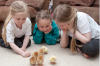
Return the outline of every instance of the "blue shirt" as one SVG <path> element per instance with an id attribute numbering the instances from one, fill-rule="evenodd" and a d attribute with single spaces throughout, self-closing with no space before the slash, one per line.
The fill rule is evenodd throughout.
<path id="1" fill-rule="evenodd" d="M 52 45 L 56 44 L 56 42 L 59 36 L 59 30 L 55 22 L 53 20 L 52 22 L 51 26 L 52 24 L 52 29 L 49 33 L 45 34 L 44 32 L 40 31 L 39 30 L 36 22 L 33 33 L 33 39 L 36 44 L 40 44 L 43 38 L 44 38 L 46 42 L 48 45 Z"/>

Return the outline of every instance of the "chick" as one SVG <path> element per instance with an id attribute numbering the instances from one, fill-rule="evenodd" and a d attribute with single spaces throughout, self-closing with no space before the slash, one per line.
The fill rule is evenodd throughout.
<path id="1" fill-rule="evenodd" d="M 51 56 L 50 59 L 51 63 L 55 63 L 57 59 L 55 56 Z"/>
<path id="2" fill-rule="evenodd" d="M 42 46 L 43 52 L 45 50 L 45 46 Z"/>
<path id="3" fill-rule="evenodd" d="M 32 54 L 32 58 L 33 56 L 36 60 L 38 56 L 38 52 L 36 51 Z"/>
<path id="4" fill-rule="evenodd" d="M 42 46 L 42 48 L 45 54 L 48 52 L 48 48 L 44 46 Z"/>
<path id="5" fill-rule="evenodd" d="M 40 64 L 42 64 L 44 61 L 44 59 L 42 55 L 39 55 L 37 59 L 37 63 Z"/>
<path id="6" fill-rule="evenodd" d="M 43 49 L 39 49 L 41 50 L 38 50 L 38 55 L 44 55 L 44 53 Z"/>
<path id="7" fill-rule="evenodd" d="M 30 58 L 30 63 L 31 65 L 35 65 L 36 63 L 36 59 L 33 57 Z"/>

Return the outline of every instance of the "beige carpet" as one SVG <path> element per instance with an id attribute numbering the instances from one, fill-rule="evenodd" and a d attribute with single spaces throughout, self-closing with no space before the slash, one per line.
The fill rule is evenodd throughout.
<path id="1" fill-rule="evenodd" d="M 81 53 L 77 52 L 77 54 L 70 53 L 72 52 L 67 48 L 63 49 L 65 48 L 61 48 L 60 44 L 58 43 L 55 45 L 48 45 L 44 43 L 45 44 L 38 44 L 40 45 L 34 44 L 33 40 L 32 39 L 31 44 L 32 42 L 31 47 L 27 48 L 27 51 L 29 51 L 33 53 L 34 51 L 38 51 L 42 46 L 46 46 L 48 49 L 48 54 L 45 54 L 44 57 L 44 61 L 42 65 L 40 66 L 99 66 L 99 55 L 95 57 L 91 58 L 88 59 L 84 57 Z M 0 47 L 0 66 L 33 66 L 31 65 L 30 64 L 29 60 L 31 56 L 27 58 L 25 58 L 19 55 L 12 50 L 10 49 Z M 53 55 L 57 57 L 57 60 L 55 65 L 50 64 L 50 57 Z M 40 65 L 36 65 L 34 66 L 38 66 Z"/>

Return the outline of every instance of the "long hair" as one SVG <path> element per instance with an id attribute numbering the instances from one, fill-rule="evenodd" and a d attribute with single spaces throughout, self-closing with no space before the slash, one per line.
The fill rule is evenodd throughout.
<path id="1" fill-rule="evenodd" d="M 45 10 L 42 10 L 38 12 L 36 16 L 36 22 L 39 22 L 40 19 L 50 19 L 50 22 L 52 20 L 51 17 L 51 13 L 49 11 Z"/>
<path id="2" fill-rule="evenodd" d="M 73 24 L 74 30 L 73 34 L 75 35 L 75 33 L 77 26 L 77 14 L 76 16 L 77 12 L 77 8 L 76 10 L 75 8 L 70 6 L 66 4 L 60 4 L 62 5 L 58 5 L 55 9 L 53 13 L 53 19 L 56 21 L 66 23 L 64 22 L 69 22 L 74 19 L 74 26 Z M 76 52 L 76 46 L 81 47 L 83 46 L 81 45 L 77 45 L 76 43 L 75 36 L 73 36 L 71 42 L 71 50 L 72 52 Z"/>
<path id="3" fill-rule="evenodd" d="M 16 1 L 12 3 L 10 7 L 10 11 L 6 19 L 3 27 L 2 36 L 3 39 L 5 44 L 8 45 L 10 44 L 6 41 L 6 27 L 10 20 L 11 20 L 12 16 L 10 15 L 14 15 L 13 16 L 17 13 L 28 11 L 27 4 L 22 1 Z"/>

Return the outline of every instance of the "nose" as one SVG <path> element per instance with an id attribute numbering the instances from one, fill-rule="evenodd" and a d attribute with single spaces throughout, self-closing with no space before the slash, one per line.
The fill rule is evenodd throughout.
<path id="1" fill-rule="evenodd" d="M 20 23 L 24 22 L 22 21 L 24 20 L 20 20 Z"/>
<path id="2" fill-rule="evenodd" d="M 63 26 L 59 26 L 61 30 L 62 28 L 63 30 Z"/>
<path id="3" fill-rule="evenodd" d="M 44 28 L 44 31 L 46 31 L 46 28 Z"/>

